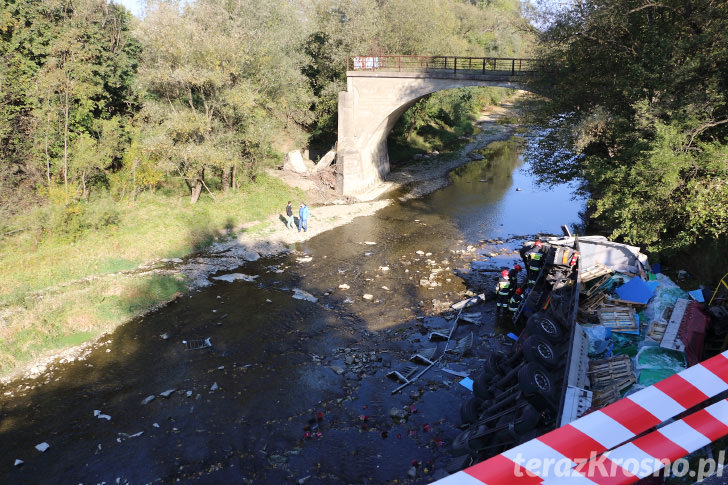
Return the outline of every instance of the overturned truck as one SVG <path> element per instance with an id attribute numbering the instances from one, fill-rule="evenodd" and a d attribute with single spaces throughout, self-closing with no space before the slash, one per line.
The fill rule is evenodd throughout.
<path id="1" fill-rule="evenodd" d="M 472 465 L 574 420 L 592 406 L 588 370 L 588 338 L 582 326 L 577 323 L 580 289 L 580 275 L 592 268 L 606 265 L 633 274 L 645 274 L 648 259 L 635 247 L 611 242 L 602 237 L 550 239 L 539 248 L 542 265 L 528 286 L 525 297 L 513 317 L 517 328 L 522 329 L 510 354 L 493 352 L 473 379 L 473 395 L 461 404 L 461 432 L 451 445 L 453 458 L 449 468 L 451 473 Z M 534 248 L 524 247 L 521 254 L 526 264 L 526 254 Z"/>

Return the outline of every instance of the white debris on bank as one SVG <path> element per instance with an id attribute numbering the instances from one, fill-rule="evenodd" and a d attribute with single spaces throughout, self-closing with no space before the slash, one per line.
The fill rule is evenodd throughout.
<path id="1" fill-rule="evenodd" d="M 292 291 L 294 292 L 293 297 L 295 299 L 305 300 L 310 301 L 315 303 L 319 299 L 315 297 L 309 293 L 295 287 Z"/>
<path id="2" fill-rule="evenodd" d="M 248 282 L 253 282 L 260 275 L 248 275 L 240 273 L 233 273 L 231 274 L 223 275 L 212 277 L 213 280 L 217 280 L 231 282 L 238 280 L 242 280 Z"/>

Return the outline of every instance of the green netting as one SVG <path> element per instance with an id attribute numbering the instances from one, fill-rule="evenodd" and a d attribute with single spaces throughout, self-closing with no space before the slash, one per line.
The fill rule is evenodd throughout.
<path id="1" fill-rule="evenodd" d="M 638 373 L 638 383 L 644 386 L 648 386 L 677 373 L 685 369 L 686 365 L 684 353 L 655 346 L 645 346 L 640 349 L 636 357 L 636 370 Z"/>
<path id="2" fill-rule="evenodd" d="M 612 349 L 612 355 L 627 355 L 634 358 L 638 352 L 638 346 L 642 339 L 642 337 L 638 335 L 634 335 L 619 333 L 611 333 L 611 340 L 613 344 Z"/>

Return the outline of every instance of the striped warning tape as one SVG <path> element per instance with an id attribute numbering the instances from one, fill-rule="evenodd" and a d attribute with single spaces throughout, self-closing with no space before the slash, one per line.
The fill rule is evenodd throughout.
<path id="1" fill-rule="evenodd" d="M 568 424 L 441 480 L 436 483 L 444 484 L 537 484 L 548 478 L 538 475 L 547 463 L 559 465 L 567 470 L 577 467 L 584 462 L 633 439 L 637 435 L 728 389 L 728 350 L 622 399 L 600 410 L 595 411 Z"/>
<path id="2" fill-rule="evenodd" d="M 572 472 L 557 476 L 555 472 L 541 483 L 545 485 L 576 484 L 628 484 L 653 474 L 676 460 L 693 452 L 728 434 L 728 401 L 722 400 L 682 419 L 664 426 L 659 429 L 577 465 Z M 695 476 L 695 469 L 691 476 Z"/>

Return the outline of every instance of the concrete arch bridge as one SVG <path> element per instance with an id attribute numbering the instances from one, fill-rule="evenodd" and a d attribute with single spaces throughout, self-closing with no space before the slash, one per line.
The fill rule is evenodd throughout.
<path id="1" fill-rule="evenodd" d="M 387 136 L 400 116 L 420 99 L 436 91 L 471 86 L 495 86 L 523 90 L 526 76 L 540 70 L 537 61 L 532 59 L 429 56 L 370 56 L 366 57 L 349 57 L 347 61 L 347 90 L 339 93 L 338 108 L 337 179 L 337 189 L 341 194 L 355 196 L 365 192 L 383 181 L 390 170 L 387 146 Z"/>

